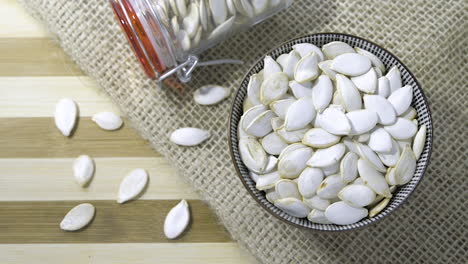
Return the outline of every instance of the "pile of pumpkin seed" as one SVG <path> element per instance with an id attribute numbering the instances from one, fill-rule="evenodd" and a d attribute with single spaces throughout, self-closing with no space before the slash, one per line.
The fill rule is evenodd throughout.
<path id="1" fill-rule="evenodd" d="M 265 57 L 263 70 L 251 76 L 244 105 L 244 113 L 238 125 L 239 147 L 242 160 L 259 190 L 265 191 L 267 200 L 293 217 L 306 218 L 313 223 L 345 225 L 355 223 L 366 217 L 374 217 L 387 206 L 396 188 L 409 182 L 414 175 L 417 160 L 422 152 L 426 136 L 426 125 L 418 126 L 416 110 L 412 107 L 413 89 L 410 85 L 403 86 L 399 69 L 394 65 L 386 74 L 386 68 L 378 57 L 366 50 L 352 47 L 344 42 L 330 42 L 321 48 L 307 43 L 295 45 L 290 53 L 280 55 L 276 60 L 269 56 Z"/>
<path id="2" fill-rule="evenodd" d="M 218 40 L 223 37 L 238 24 L 241 25 L 249 22 L 252 18 L 263 15 L 277 7 L 285 0 L 189 0 L 159 0 L 154 7 L 160 19 L 164 25 L 172 30 L 183 50 L 187 51 L 198 47 L 203 41 L 213 41 Z"/>

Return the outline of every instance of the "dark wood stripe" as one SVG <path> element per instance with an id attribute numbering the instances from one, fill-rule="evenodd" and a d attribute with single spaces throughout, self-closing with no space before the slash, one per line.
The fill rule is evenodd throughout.
<path id="1" fill-rule="evenodd" d="M 127 243 L 170 242 L 227 242 L 231 241 L 227 233 L 222 226 L 218 224 L 216 219 L 207 206 L 199 200 L 188 200 L 191 208 L 192 221 L 190 227 L 186 233 L 178 239 L 174 240 L 166 239 L 163 232 L 164 219 L 168 211 L 180 201 L 176 200 L 151 200 L 149 201 L 134 201 L 121 205 L 113 201 L 85 201 L 92 203 L 96 208 L 96 215 L 90 225 L 80 231 L 74 232 L 66 232 L 59 229 L 59 224 L 66 213 L 72 208 L 82 202 L 76 201 L 15 202 L 0 202 L 0 243 L 4 244 L 21 243 Z"/>
<path id="2" fill-rule="evenodd" d="M 53 118 L 0 118 L 0 158 L 58 158 L 75 157 L 82 154 L 86 154 L 95 157 L 153 157 L 161 155 L 151 149 L 148 143 L 144 140 L 132 129 L 126 123 L 119 131 L 105 131 L 101 129 L 89 118 L 80 118 L 74 134 L 69 138 L 63 136 L 55 126 Z"/>
<path id="3" fill-rule="evenodd" d="M 57 43 L 50 39 L 46 38 L 0 38 L 0 76 L 67 76 L 84 75 L 83 73 L 60 47 Z"/>

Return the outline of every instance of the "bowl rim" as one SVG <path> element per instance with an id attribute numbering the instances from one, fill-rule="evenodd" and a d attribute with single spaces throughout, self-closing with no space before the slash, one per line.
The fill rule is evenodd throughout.
<path id="1" fill-rule="evenodd" d="M 237 175 L 248 192 L 261 207 L 270 214 L 281 221 L 304 230 L 320 232 L 349 232 L 359 230 L 372 225 L 382 220 L 392 213 L 405 203 L 417 188 L 424 177 L 427 169 L 430 163 L 430 159 L 432 152 L 432 148 L 434 136 L 434 129 L 432 123 L 432 115 L 427 98 L 420 84 L 416 78 L 406 65 L 395 55 L 375 42 L 351 34 L 330 32 L 319 32 L 306 34 L 287 40 L 272 48 L 262 55 L 259 59 L 255 60 L 243 76 L 239 85 L 235 93 L 234 99 L 231 104 L 228 121 L 228 134 L 229 150 L 232 162 L 236 170 Z M 341 230 L 323 229 L 312 228 L 301 225 L 283 218 L 273 211 L 260 201 L 256 194 L 251 190 L 244 179 L 240 170 L 236 163 L 234 154 L 233 143 L 233 138 L 231 137 L 233 113 L 234 111 L 236 99 L 239 93 L 240 87 L 249 74 L 253 69 L 266 55 L 270 55 L 277 50 L 286 45 L 308 37 L 317 36 L 326 36 L 329 35 L 338 35 L 352 38 L 364 41 L 376 46 L 394 58 L 407 72 L 414 81 L 420 90 L 422 98 L 427 109 L 428 120 L 431 127 L 431 138 L 427 141 L 428 147 L 427 160 L 424 164 L 421 174 L 421 176 L 414 186 L 396 206 L 384 216 L 380 218 L 374 218 L 374 220 L 361 226 L 355 226 L 351 228 Z M 300 42 L 304 44 L 309 42 Z M 235 139 L 239 139 L 237 135 Z M 324 224 L 316 224 L 320 226 Z M 346 227 L 350 225 L 342 225 Z"/>

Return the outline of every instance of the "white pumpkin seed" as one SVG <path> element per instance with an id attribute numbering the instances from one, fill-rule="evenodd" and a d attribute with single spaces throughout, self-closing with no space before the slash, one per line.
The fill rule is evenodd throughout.
<path id="1" fill-rule="evenodd" d="M 184 29 L 180 29 L 178 32 L 177 36 L 177 40 L 180 45 L 184 51 L 186 51 L 190 50 L 191 46 L 191 40 L 188 34 Z"/>
<path id="2" fill-rule="evenodd" d="M 370 210 L 369 213 L 369 217 L 371 218 L 375 216 L 383 210 L 388 204 L 390 200 L 390 198 L 386 198 L 384 199 Z"/>
<path id="3" fill-rule="evenodd" d="M 365 56 L 369 58 L 373 66 L 379 68 L 382 73 L 386 71 L 386 69 L 384 65 L 380 59 L 377 56 L 370 52 L 366 50 L 357 47 L 355 48 L 354 48 L 357 53 Z"/>
<path id="4" fill-rule="evenodd" d="M 284 120 L 286 118 L 286 114 L 289 108 L 296 100 L 292 98 L 288 99 L 285 99 L 274 101 L 271 103 L 270 102 L 270 107 L 273 112 L 280 118 Z"/>
<path id="5" fill-rule="evenodd" d="M 353 207 L 342 201 L 336 202 L 327 207 L 326 212 L 325 210 L 325 215 L 328 220 L 334 224 L 341 225 L 346 225 L 355 223 L 367 216 L 368 210 L 364 208 L 359 208 Z"/>
<path id="6" fill-rule="evenodd" d="M 280 65 L 282 69 L 286 68 L 288 59 L 289 58 L 289 54 L 287 53 L 283 54 L 281 54 L 276 60 L 276 62 Z"/>
<path id="7" fill-rule="evenodd" d="M 389 101 L 383 97 L 379 95 L 364 95 L 363 100 L 364 98 L 364 105 L 365 109 L 367 109 L 376 113 L 378 117 L 379 124 L 388 125 L 394 124 L 396 120 L 396 113 L 393 107 Z"/>
<path id="8" fill-rule="evenodd" d="M 387 133 L 385 129 L 379 127 L 379 128 L 375 129 L 370 135 L 369 141 L 368 145 L 373 151 L 381 153 L 387 153 L 391 151 L 392 149 L 392 140 L 390 134 Z"/>
<path id="9" fill-rule="evenodd" d="M 356 153 L 352 152 L 348 152 L 343 158 L 341 161 L 340 166 L 340 171 L 341 179 L 343 183 L 347 184 L 355 180 L 358 175 L 357 164 L 359 157 Z"/>
<path id="10" fill-rule="evenodd" d="M 212 105 L 216 104 L 220 102 L 229 96 L 230 92 L 227 88 L 217 85 L 206 85 L 201 87 L 194 92 L 194 101 L 199 104 L 202 105 Z"/>
<path id="11" fill-rule="evenodd" d="M 257 174 L 249 170 L 249 175 L 254 182 L 257 183 L 258 180 L 260 176 Z"/>
<path id="12" fill-rule="evenodd" d="M 401 74 L 399 68 L 398 70 L 397 66 L 393 66 L 388 72 L 386 75 L 387 79 L 388 78 L 390 85 L 390 92 L 392 93 L 401 88 L 402 86 Z"/>
<path id="13" fill-rule="evenodd" d="M 201 40 L 203 30 L 201 26 L 199 26 L 194 37 L 193 38 L 192 43 L 193 41 L 193 46 L 198 46 Z"/>
<path id="14" fill-rule="evenodd" d="M 214 22 L 218 25 L 222 24 L 225 20 L 226 21 L 228 9 L 227 11 L 226 1 L 213 0 L 209 0 L 209 4 Z"/>
<path id="15" fill-rule="evenodd" d="M 389 152 L 383 152 L 377 153 L 377 154 L 380 159 L 385 165 L 390 167 L 395 166 L 400 156 L 400 151 L 398 143 L 395 140 L 391 139 L 391 148 Z"/>
<path id="16" fill-rule="evenodd" d="M 295 102 L 288 108 L 287 113 L 285 119 L 285 130 L 290 131 L 301 129 L 308 125 L 314 119 L 316 114 L 311 97 L 303 97 Z"/>
<path id="17" fill-rule="evenodd" d="M 289 82 L 289 87 L 295 97 L 299 99 L 303 97 L 310 96 L 312 95 L 312 82 L 309 82 L 299 83 L 294 80 Z"/>
<path id="18" fill-rule="evenodd" d="M 187 127 L 185 128 L 181 128 L 176 130 L 171 133 L 170 137 L 170 141 L 178 145 L 183 146 L 195 146 L 202 143 L 210 137 L 210 135 L 209 131 L 204 130 L 197 128 Z"/>
<path id="19" fill-rule="evenodd" d="M 165 236 L 169 239 L 174 239 L 180 236 L 184 232 L 188 225 L 190 221 L 190 216 L 189 205 L 186 200 L 181 200 L 177 205 L 170 210 L 165 219 L 164 224 L 164 232 Z"/>
<path id="20" fill-rule="evenodd" d="M 319 57 L 318 57 L 317 53 L 313 52 L 303 57 L 302 57 L 296 65 L 294 72 L 294 78 L 297 82 L 302 83 L 306 82 L 311 81 L 317 78 L 319 73 L 318 66 Z"/>
<path id="21" fill-rule="evenodd" d="M 92 178 L 95 171 L 95 165 L 93 159 L 87 155 L 81 155 L 74 161 L 73 166 L 74 177 L 77 183 L 82 187 L 86 187 L 89 183 Z"/>
<path id="22" fill-rule="evenodd" d="M 357 135 L 365 133 L 371 130 L 376 126 L 378 119 L 377 115 L 375 112 L 367 110 L 359 110 L 351 112 L 350 112 L 345 115 L 348 119 L 351 126 L 351 130 L 350 134 L 353 135 Z"/>
<path id="23" fill-rule="evenodd" d="M 406 139 L 410 139 L 411 138 L 416 134 L 417 130 L 417 126 L 411 121 L 407 119 L 403 118 L 397 118 L 396 122 L 392 125 L 386 126 L 384 128 L 392 137 L 398 140 Z"/>
<path id="24" fill-rule="evenodd" d="M 357 185 L 352 184 L 344 187 L 339 193 L 338 196 L 341 200 L 354 207 L 364 207 L 370 204 L 374 201 L 376 194 L 372 189 L 365 185 L 359 184 L 355 184 Z"/>
<path id="25" fill-rule="evenodd" d="M 233 16 L 236 15 L 237 12 L 234 2 L 235 1 L 237 0 L 226 0 L 226 4 L 229 12 L 229 14 Z"/>
<path id="26" fill-rule="evenodd" d="M 367 72 L 362 75 L 351 77 L 351 81 L 354 83 L 358 90 L 359 90 L 365 93 L 369 93 L 371 94 L 375 92 L 377 88 L 378 83 L 377 78 L 377 74 L 374 69 L 375 68 L 370 68 Z"/>
<path id="27" fill-rule="evenodd" d="M 359 143 L 356 142 L 356 145 L 359 151 L 359 155 L 370 164 L 373 168 L 381 172 L 386 172 L 386 168 L 385 167 L 382 163 L 380 159 L 377 155 L 371 148 L 366 145 Z"/>
<path id="28" fill-rule="evenodd" d="M 319 118 L 318 122 L 321 128 L 322 128 L 328 132 L 337 135 L 348 135 L 351 131 L 351 126 L 348 119 L 344 113 L 339 110 L 332 108 L 326 108 L 323 112 L 318 118 Z"/>
<path id="29" fill-rule="evenodd" d="M 227 35 L 233 25 L 235 21 L 235 16 L 232 16 L 232 17 L 228 19 L 214 29 L 211 33 L 208 38 L 209 40 L 218 39 L 219 39 L 224 36 Z M 214 1 L 220 1 L 218 0 L 211 0 Z"/>
<path id="30" fill-rule="evenodd" d="M 338 56 L 342 54 L 349 53 L 355 53 L 355 51 L 351 46 L 346 43 L 339 41 L 334 41 L 324 45 L 322 48 L 323 52 L 327 58 L 328 59 L 333 59 Z"/>
<path id="31" fill-rule="evenodd" d="M 308 167 L 303 170 L 298 178 L 298 189 L 301 195 L 306 198 L 309 198 L 315 195 L 316 192 L 322 181 L 323 181 L 324 175 L 321 169 L 315 168 L 310 168 Z"/>
<path id="32" fill-rule="evenodd" d="M 312 97 L 315 108 L 318 112 L 322 112 L 329 105 L 333 95 L 333 85 L 329 77 L 325 75 L 320 75 L 322 76 L 319 76 L 314 85 L 312 89 Z"/>
<path id="33" fill-rule="evenodd" d="M 385 180 L 386 180 L 388 184 L 393 186 L 397 185 L 396 179 L 395 176 L 395 168 L 391 167 L 390 168 L 389 167 L 385 176 Z"/>
<path id="34" fill-rule="evenodd" d="M 279 155 L 283 149 L 287 147 L 288 145 L 285 141 L 280 138 L 275 132 L 271 132 L 271 133 L 265 136 L 261 141 L 262 146 L 268 154 L 275 155 Z"/>
<path id="35" fill-rule="evenodd" d="M 319 59 L 319 63 L 320 62 L 324 60 L 324 56 L 321 50 L 316 46 L 312 44 L 308 43 L 300 43 L 295 45 L 294 44 L 293 49 L 297 52 L 298 52 L 301 57 L 304 57 L 313 52 L 314 52 L 318 55 Z"/>
<path id="36" fill-rule="evenodd" d="M 196 2 L 192 2 L 190 5 L 188 15 L 183 18 L 183 23 L 185 31 L 186 31 L 190 38 L 194 38 L 196 34 L 199 27 L 200 21 L 199 10 L 198 6 Z M 184 6 L 185 8 L 185 3 Z"/>
<path id="37" fill-rule="evenodd" d="M 270 56 L 265 56 L 264 61 L 264 72 L 263 76 L 265 80 L 266 79 L 270 77 L 274 74 L 280 72 L 282 72 L 282 69 L 280 65 Z M 289 56 L 288 55 L 288 60 L 286 61 L 286 65 L 287 65 L 289 60 Z"/>
<path id="38" fill-rule="evenodd" d="M 361 143 L 365 143 L 369 141 L 370 138 L 370 134 L 373 130 L 368 133 L 360 134 L 362 135 L 355 136 L 356 141 Z"/>
<path id="39" fill-rule="evenodd" d="M 288 143 L 293 143 L 300 142 L 304 136 L 306 132 L 310 129 L 310 126 L 308 126 L 302 129 L 291 131 L 287 131 L 284 127 L 284 126 L 279 129 L 275 131 L 282 139 Z"/>
<path id="40" fill-rule="evenodd" d="M 317 190 L 317 195 L 323 199 L 329 199 L 336 198 L 338 194 L 345 185 L 342 181 L 341 178 L 340 174 L 336 174 L 328 176 L 324 179 Z"/>
<path id="41" fill-rule="evenodd" d="M 312 128 L 306 132 L 302 140 L 302 143 L 309 146 L 316 148 L 326 148 L 331 146 L 334 145 L 340 141 L 340 137 L 332 134 L 328 132 L 321 128 Z"/>
<path id="42" fill-rule="evenodd" d="M 117 202 L 120 203 L 124 203 L 133 199 L 134 199 L 143 191 L 147 184 L 149 179 L 147 172 L 143 169 L 135 169 L 130 172 L 122 181 L 120 185 L 119 190 Z"/>
<path id="43" fill-rule="evenodd" d="M 362 100 L 360 94 L 358 90 L 351 80 L 341 74 L 337 74 L 336 76 L 337 90 L 339 93 L 340 98 L 342 102 L 341 103 L 345 109 L 349 112 L 356 110 L 362 109 Z"/>
<path id="44" fill-rule="evenodd" d="M 331 109 L 336 109 L 342 112 L 343 113 L 347 112 L 346 111 L 342 105 L 340 104 L 331 104 L 327 107 Z"/>
<path id="45" fill-rule="evenodd" d="M 260 97 L 260 88 L 263 81 L 263 76 L 258 74 L 254 74 L 250 77 L 247 89 L 247 95 L 250 101 L 255 105 L 261 104 Z"/>
<path id="46" fill-rule="evenodd" d="M 417 114 L 416 110 L 412 107 L 410 106 L 404 113 L 400 115 L 400 117 L 410 120 L 415 119 L 417 115 Z"/>
<path id="47" fill-rule="evenodd" d="M 270 203 L 274 203 L 276 200 L 280 199 L 279 194 L 274 190 L 276 189 L 273 188 L 269 189 L 265 191 L 266 193 L 265 198 L 266 196 L 266 198 Z"/>
<path id="48" fill-rule="evenodd" d="M 178 12 L 179 13 L 181 17 L 186 17 L 187 15 L 187 11 L 186 0 L 176 0 L 176 4 Z"/>
<path id="49" fill-rule="evenodd" d="M 299 192 L 297 184 L 294 181 L 283 179 L 278 181 L 275 184 L 275 191 L 279 196 L 280 199 L 289 198 L 301 199 L 301 196 Z"/>
<path id="50" fill-rule="evenodd" d="M 376 94 L 385 98 L 387 98 L 390 94 L 391 93 L 390 86 L 390 82 L 387 77 L 383 76 L 378 78 L 378 82 Z"/>
<path id="51" fill-rule="evenodd" d="M 413 151 L 409 145 L 407 145 L 404 149 L 402 154 L 395 167 L 395 178 L 396 182 L 398 185 L 402 185 L 407 183 L 410 181 L 414 174 L 416 169 L 416 158 Z"/>
<path id="52" fill-rule="evenodd" d="M 266 111 L 267 111 L 267 107 L 263 105 L 259 104 L 261 105 L 256 105 L 252 107 L 244 113 L 241 119 L 241 124 L 244 130 L 249 126 L 252 121 L 262 113 Z"/>
<path id="53" fill-rule="evenodd" d="M 371 63 L 369 59 L 362 55 L 355 53 L 346 53 L 337 56 L 333 60 L 331 65 L 331 69 L 339 73 L 350 76 L 358 76 L 368 72 L 371 67 Z"/>
<path id="54" fill-rule="evenodd" d="M 199 10 L 200 22 L 202 26 L 203 30 L 208 31 L 209 19 L 209 10 L 207 10 L 207 7 L 204 0 L 203 1 L 199 1 L 199 5 L 198 6 Z M 226 1 L 229 2 L 229 1 L 230 0 Z"/>
<path id="55" fill-rule="evenodd" d="M 278 159 L 274 156 L 270 155 L 267 159 L 267 164 L 264 171 L 263 170 L 262 174 L 266 174 L 271 172 L 277 168 Z"/>
<path id="56" fill-rule="evenodd" d="M 259 190 L 264 190 L 269 189 L 275 186 L 275 183 L 280 180 L 281 180 L 280 173 L 279 175 L 278 171 L 274 171 L 267 174 L 259 175 L 259 177 L 256 183 L 256 188 Z"/>
<path id="57" fill-rule="evenodd" d="M 337 162 L 331 165 L 327 166 L 321 168 L 325 176 L 328 176 L 333 174 L 337 174 L 339 172 L 340 168 L 340 162 Z"/>
<path id="58" fill-rule="evenodd" d="M 268 6 L 269 2 L 269 0 L 252 0 L 252 5 L 254 9 L 256 15 L 260 14 L 266 10 Z"/>
<path id="59" fill-rule="evenodd" d="M 336 80 L 336 76 L 337 72 L 333 71 L 331 68 L 332 60 L 327 60 L 318 63 L 318 67 L 323 71 L 323 73 L 327 75 L 330 79 L 334 81 Z"/>
<path id="60" fill-rule="evenodd" d="M 238 5 L 240 5 L 240 8 L 238 8 L 239 12 L 243 14 L 244 16 L 248 17 L 252 17 L 255 15 L 255 11 L 249 0 L 237 0 Z"/>
<path id="61" fill-rule="evenodd" d="M 265 78 L 261 86 L 260 93 L 260 99 L 263 104 L 267 105 L 274 101 L 278 100 L 287 93 L 289 81 L 287 75 L 281 72 L 278 72 L 267 75 L 265 70 L 264 75 Z"/>
<path id="62" fill-rule="evenodd" d="M 343 138 L 342 143 L 346 146 L 347 150 L 357 154 L 360 155 L 360 153 L 356 144 L 359 143 L 353 140 L 348 137 L 344 137 L 346 138 Z"/>
<path id="63" fill-rule="evenodd" d="M 179 12 L 177 7 L 176 0 L 169 0 L 170 5 L 175 17 L 178 17 L 179 16 Z"/>
<path id="64" fill-rule="evenodd" d="M 271 119 L 271 124 L 274 131 L 276 132 L 276 131 L 284 126 L 284 122 L 281 118 L 277 117 L 275 117 Z"/>
<path id="65" fill-rule="evenodd" d="M 377 76 L 377 78 L 379 78 L 383 77 L 383 73 L 380 68 L 376 67 L 373 67 L 376 72 Z"/>
<path id="66" fill-rule="evenodd" d="M 56 126 L 64 136 L 70 136 L 75 126 L 77 118 L 78 112 L 78 108 L 75 102 L 71 99 L 67 98 L 63 98 L 56 104 L 54 116 L 55 124 Z"/>
<path id="67" fill-rule="evenodd" d="M 95 208 L 92 204 L 88 203 L 83 203 L 78 205 L 73 208 L 67 213 L 63 219 L 60 224 L 60 228 L 65 231 L 76 231 L 81 229 L 88 225 L 94 217 L 95 213 Z"/>
<path id="68" fill-rule="evenodd" d="M 276 116 L 275 115 L 272 110 L 268 110 L 255 117 L 252 121 L 247 127 L 245 130 L 249 135 L 252 135 L 258 137 L 262 137 L 266 135 L 272 131 L 271 123 L 271 119 Z"/>
<path id="69" fill-rule="evenodd" d="M 393 106 L 397 115 L 400 115 L 407 111 L 411 103 L 413 94 L 411 85 L 407 85 L 392 93 L 388 98 L 388 100 Z"/>
<path id="70" fill-rule="evenodd" d="M 417 119 L 412 119 L 414 120 L 410 120 L 416 125 L 417 128 L 419 124 Z"/>
<path id="71" fill-rule="evenodd" d="M 247 137 L 251 135 L 248 135 L 245 131 L 243 127 L 243 124 L 244 116 L 242 116 L 238 125 L 238 138 Z"/>
<path id="72" fill-rule="evenodd" d="M 364 180 L 363 182 L 362 178 L 359 177 L 357 178 L 353 181 L 353 184 L 364 184 Z"/>
<path id="73" fill-rule="evenodd" d="M 324 167 L 329 166 L 340 161 L 344 154 L 346 149 L 345 145 L 343 143 L 339 143 L 337 144 L 327 148 L 322 149 L 318 149 L 317 151 L 313 153 L 312 157 L 307 161 L 307 165 L 313 167 Z"/>
<path id="74" fill-rule="evenodd" d="M 419 159 L 422 153 L 424 146 L 426 138 L 427 129 L 425 124 L 423 124 L 420 128 L 416 135 L 414 139 L 413 148 L 413 150 L 417 161 Z"/>
<path id="75" fill-rule="evenodd" d="M 294 79 L 294 71 L 297 63 L 301 60 L 301 56 L 294 50 L 292 50 L 289 54 L 286 63 L 286 67 L 283 68 L 283 72 L 291 79 Z"/>
<path id="76" fill-rule="evenodd" d="M 364 184 L 369 187 L 378 194 L 382 195 L 386 197 L 390 197 L 391 195 L 390 190 L 389 192 L 389 187 L 383 175 L 374 168 L 370 163 L 363 159 L 358 159 L 358 171 L 360 176 L 364 182 Z"/>
<path id="77" fill-rule="evenodd" d="M 282 156 L 278 163 L 278 171 L 283 178 L 287 178 L 291 179 L 297 178 L 301 172 L 305 169 L 307 160 L 310 158 L 313 153 L 313 149 L 307 147 L 305 148 L 300 148 L 287 153 Z"/>
<path id="78" fill-rule="evenodd" d="M 175 15 L 171 20 L 171 26 L 175 36 L 178 36 L 179 35 L 180 27 L 178 20 L 178 19 Z"/>
<path id="79" fill-rule="evenodd" d="M 307 219 L 311 222 L 321 224 L 331 224 L 331 222 L 326 218 L 325 213 L 324 211 L 314 209 L 308 214 Z"/>
<path id="80" fill-rule="evenodd" d="M 286 198 L 282 199 L 279 199 L 273 204 L 277 207 L 288 214 L 295 217 L 302 218 L 306 217 L 310 212 L 311 210 L 305 203 L 295 198 Z"/>
<path id="81" fill-rule="evenodd" d="M 255 172 L 262 174 L 265 170 L 267 163 L 267 156 L 265 151 L 259 142 L 255 138 L 251 137 L 244 137 L 239 140 L 239 150 L 242 160 L 246 167 Z"/>
<path id="82" fill-rule="evenodd" d="M 116 130 L 120 128 L 122 126 L 123 122 L 121 118 L 117 115 L 111 112 L 101 112 L 92 116 L 92 121 L 93 121 L 101 128 L 105 130 Z"/>
<path id="83" fill-rule="evenodd" d="M 343 100 L 341 98 L 339 91 L 335 90 L 334 95 L 333 93 L 332 104 L 338 105 L 341 105 Z"/>
<path id="84" fill-rule="evenodd" d="M 305 198 L 304 197 L 303 202 L 307 204 L 310 208 L 322 211 L 325 211 L 327 207 L 331 204 L 329 200 L 320 198 L 320 197 L 316 195 L 310 198 Z"/>

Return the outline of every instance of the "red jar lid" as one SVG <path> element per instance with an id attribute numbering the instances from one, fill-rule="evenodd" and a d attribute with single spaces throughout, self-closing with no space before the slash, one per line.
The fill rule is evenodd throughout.
<path id="1" fill-rule="evenodd" d="M 153 45 L 150 40 L 146 31 L 130 1 L 126 0 L 110 0 L 111 5 L 118 20 L 128 40 L 132 47 L 134 52 L 141 64 L 146 74 L 150 78 L 155 78 L 164 72 L 166 68 L 160 59 Z M 161 34 L 160 30 L 155 22 L 156 21 L 148 21 L 152 28 L 154 34 Z"/>

